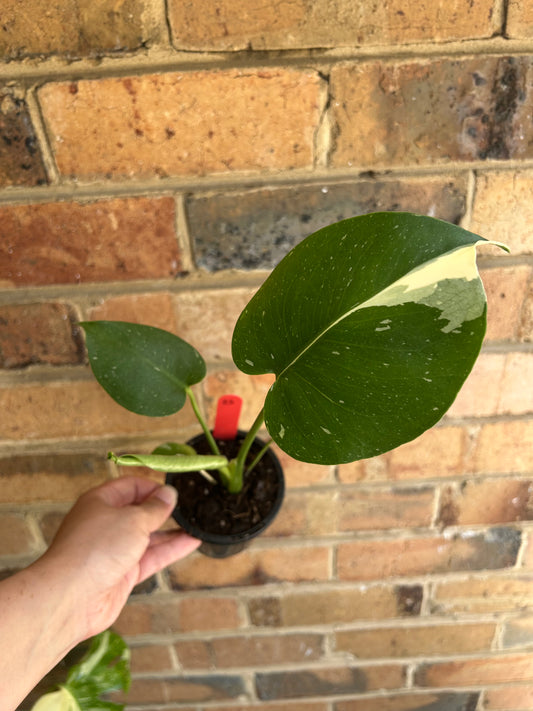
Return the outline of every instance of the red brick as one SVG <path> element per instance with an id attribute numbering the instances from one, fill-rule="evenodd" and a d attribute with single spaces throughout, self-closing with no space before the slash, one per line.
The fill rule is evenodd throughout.
<path id="1" fill-rule="evenodd" d="M 127 694 L 113 694 L 112 699 L 114 703 L 130 704 L 132 697 L 137 704 L 167 704 L 172 702 L 187 703 L 196 703 L 234 699 L 240 698 L 245 692 L 243 681 L 240 676 L 226 675 L 185 676 L 181 674 L 169 677 L 145 678 L 134 678 Z M 180 711 L 184 708 L 180 705 Z"/>
<path id="2" fill-rule="evenodd" d="M 508 649 L 520 647 L 529 647 L 533 641 L 533 617 L 523 612 L 523 616 L 509 619 L 504 623 L 499 645 L 503 649 Z"/>
<path id="3" fill-rule="evenodd" d="M 436 60 L 398 63 L 370 62 L 361 64 L 336 66 L 331 72 L 332 114 L 337 133 L 332 159 L 333 167 L 379 167 L 391 165 L 444 164 L 454 161 L 466 161 L 492 159 L 524 159 L 533 155 L 533 129 L 528 118 L 531 99 L 526 90 L 522 93 L 518 87 L 527 85 L 531 58 L 487 57 Z"/>
<path id="4" fill-rule="evenodd" d="M 43 162 L 42 153 L 35 134 L 24 93 L 20 88 L 0 82 L 0 150 L 0 186 L 23 186 L 32 187 L 48 182 Z M 1 48 L 2 36 L 0 36 L 0 56 L 4 56 Z"/>
<path id="5" fill-rule="evenodd" d="M 318 536 L 331 534 L 337 532 L 337 524 L 338 506 L 337 501 L 338 493 L 329 490 L 324 492 L 304 492 L 298 491 L 290 492 L 286 495 L 281 510 L 272 524 L 267 530 L 265 535 L 270 537 L 281 536 Z"/>
<path id="6" fill-rule="evenodd" d="M 0 307 L 0 368 L 20 368 L 31 364 L 40 363 L 54 365 L 71 365 L 83 362 L 84 351 L 79 331 L 74 324 L 76 317 L 73 311 L 68 305 L 57 302 L 46 303 L 20 304 Z"/>
<path id="7" fill-rule="evenodd" d="M 150 644 L 148 645 L 133 645 L 130 647 L 131 653 L 131 670 L 132 674 L 170 671 L 173 667 L 169 646 Z"/>
<path id="8" fill-rule="evenodd" d="M 507 685 L 502 688 L 494 688 L 486 690 L 484 696 L 484 708 L 487 711 L 530 711 L 533 706 L 533 684 L 520 684 L 522 685 L 511 686 Z"/>
<path id="9" fill-rule="evenodd" d="M 351 483 L 361 481 L 406 480 L 418 480 L 430 478 L 454 476 L 464 471 L 465 454 L 468 446 L 468 433 L 464 428 L 453 426 L 439 426 L 431 429 L 413 441 L 397 448 L 386 454 L 370 459 L 339 466 L 339 478 L 344 483 Z"/>
<path id="10" fill-rule="evenodd" d="M 533 657 L 529 654 L 518 655 L 499 655 L 478 659 L 466 659 L 459 661 L 445 662 L 423 665 L 415 672 L 415 684 L 419 686 L 440 687 L 468 687 L 508 683 L 519 681 L 530 681 L 533 677 Z"/>
<path id="11" fill-rule="evenodd" d="M 453 656 L 478 652 L 490 651 L 496 628 L 495 624 L 473 624 L 415 626 L 395 628 L 378 628 L 337 632 L 335 636 L 336 650 L 349 653 L 360 659 L 418 657 L 426 658 L 432 656 Z"/>
<path id="12" fill-rule="evenodd" d="M 533 488 L 533 482 L 528 479 L 500 479 L 474 480 L 464 481 L 458 488 L 450 486 L 444 489 L 441 499 L 438 521 L 442 526 L 455 525 L 489 524 L 506 523 L 517 521 L 528 521 L 533 519 L 533 503 L 531 495 Z"/>
<path id="13" fill-rule="evenodd" d="M 470 578 L 438 583 L 434 587 L 432 595 L 431 609 L 435 614 L 442 615 L 480 614 L 510 612 L 527 609 L 533 607 L 533 597 L 531 593 L 533 582 L 533 576 L 524 574 L 519 577 L 500 577 L 485 575 L 481 578 Z"/>
<path id="14" fill-rule="evenodd" d="M 87 309 L 87 320 L 116 320 L 149 325 L 176 333 L 176 320 L 172 295 L 166 292 L 158 293 L 126 294 L 105 299 L 100 303 Z"/>
<path id="15" fill-rule="evenodd" d="M 84 177 L 138 178 L 173 175 L 198 175 L 245 170 L 271 170 L 310 167 L 313 161 L 313 137 L 319 121 L 321 99 L 321 80 L 316 72 L 278 69 L 259 70 L 193 71 L 189 73 L 173 73 L 47 84 L 38 93 L 58 168 L 63 175 Z"/>
<path id="16" fill-rule="evenodd" d="M 272 448 L 279 460 L 284 472 L 285 481 L 287 488 L 296 487 L 301 487 L 319 484 L 329 484 L 334 482 L 335 472 L 335 467 L 311 464 L 299 461 L 294 459 L 281 450 L 273 443 Z"/>
<path id="17" fill-rule="evenodd" d="M 338 545 L 337 572 L 339 580 L 378 580 L 399 576 L 412 576 L 468 570 L 507 568 L 515 565 L 521 541 L 520 533 L 512 529 L 497 528 L 485 533 L 466 533 L 452 537 L 448 536 L 369 541 L 362 540 Z"/>
<path id="18" fill-rule="evenodd" d="M 374 489 L 341 490 L 339 494 L 338 509 L 338 531 L 348 531 L 396 528 L 429 527 L 432 521 L 435 493 L 432 488 L 423 488 L 419 489 L 396 489 L 392 490 Z"/>
<path id="19" fill-rule="evenodd" d="M 168 278 L 176 275 L 180 268 L 180 257 L 174 232 L 175 209 L 173 198 L 117 198 L 89 203 L 65 202 L 0 207 L 0 279 L 18 286 L 38 285 L 157 278 Z"/>
<path id="20" fill-rule="evenodd" d="M 0 516 L 0 555 L 26 555 L 36 551 L 36 542 L 32 534 L 24 517 L 13 513 L 2 513 Z"/>
<path id="21" fill-rule="evenodd" d="M 533 207 L 530 198 L 533 187 L 533 170 L 520 170 L 518 171 L 503 171 L 478 175 L 476 182 L 476 190 L 471 221 L 469 228 L 474 232 L 494 241 L 505 243 L 510 248 L 512 255 L 533 253 L 533 236 L 531 230 L 533 219 Z"/>
<path id="22" fill-rule="evenodd" d="M 483 270 L 481 274 L 488 300 L 488 311 L 486 341 L 515 340 L 527 340 L 527 327 L 524 329 L 524 311 L 527 307 L 528 285 L 532 276 L 532 270 L 529 266 L 497 267 Z"/>
<path id="23" fill-rule="evenodd" d="M 502 412 L 501 400 L 503 396 L 503 381 L 508 355 L 501 353 L 482 353 L 479 357 L 447 414 L 450 418 L 491 416 Z"/>
<path id="24" fill-rule="evenodd" d="M 208 711 L 281 711 L 280 705 L 276 703 L 263 703 L 250 705 L 247 704 L 229 707 L 227 706 L 210 706 Z M 290 708 L 286 711 L 330 711 L 330 707 L 328 703 L 312 702 L 306 702 L 300 703 L 291 703 Z M 182 711 L 181 706 L 180 709 L 173 709 L 170 711 Z"/>
<path id="25" fill-rule="evenodd" d="M 172 0 L 169 11 L 175 46 L 179 49 L 196 50 L 257 50 L 290 49 L 399 44 L 423 41 L 439 42 L 460 39 L 490 37 L 499 29 L 499 14 L 494 12 L 492 0 L 482 0 L 470 5 L 458 8 L 442 1 L 434 3 L 424 1 L 406 10 L 400 0 L 394 0 L 374 6 L 357 6 L 347 0 L 342 0 L 333 6 L 325 0 L 319 0 L 311 3 L 305 0 L 288 3 L 277 2 L 265 5 L 258 1 L 234 2 L 223 0 L 217 4 L 217 12 L 213 13 L 207 0 L 188 5 Z"/>
<path id="26" fill-rule="evenodd" d="M 105 452 L 98 454 L 25 455 L 0 458 L 0 503 L 20 504 L 42 502 L 72 502 L 82 493 L 92 487 L 104 482 L 109 476 L 105 459 Z"/>
<path id="27" fill-rule="evenodd" d="M 174 647 L 176 653 L 179 661 L 180 667 L 185 670 L 198 670 L 212 668 L 213 664 L 211 647 L 209 642 L 203 640 L 197 639 L 191 640 L 179 641 Z"/>
<path id="28" fill-rule="evenodd" d="M 146 14 L 146 5 L 140 0 L 125 0 L 119 7 L 111 0 L 100 0 L 97 4 L 87 0 L 51 0 L 32 0 L 29 13 L 21 13 L 17 0 L 4 0 L 2 8 L 3 31 L 0 37 L 0 53 L 3 58 L 14 59 L 31 56 L 53 54 L 62 54 L 70 57 L 87 56 L 120 50 L 131 50 L 139 48 L 151 38 L 148 28 L 144 28 L 143 18 Z"/>
<path id="29" fill-rule="evenodd" d="M 231 558 L 220 560 L 206 558 L 200 555 L 192 555 L 169 569 L 172 584 L 175 589 L 193 589 L 259 585 L 269 582 L 295 582 L 325 580 L 329 579 L 329 550 L 325 547 L 297 547 L 270 549 L 250 548 Z"/>
<path id="30" fill-rule="evenodd" d="M 310 662 L 318 660 L 322 657 L 324 640 L 321 634 L 302 633 L 283 635 L 263 635 L 213 638 L 208 644 L 209 650 L 209 657 L 214 668 L 221 669 L 283 665 Z"/>
<path id="31" fill-rule="evenodd" d="M 0 388 L 0 409 L 11 413 L 1 435 L 4 440 L 76 439 L 91 439 L 122 435 L 160 433 L 162 437 L 182 428 L 189 428 L 197 422 L 189 405 L 175 415 L 157 418 L 145 417 L 128 412 L 113 401 L 96 382 L 84 381 L 51 382 L 45 385 L 36 384 L 20 385 L 15 388 Z M 105 453 L 105 443 L 101 450 Z"/>
<path id="32" fill-rule="evenodd" d="M 181 623 L 181 631 L 186 632 L 193 632 L 237 629 L 242 626 L 242 615 L 239 603 L 236 599 L 210 595 L 209 597 L 183 598 L 180 603 Z M 180 565 L 176 565 L 173 576 L 179 579 Z"/>
<path id="33" fill-rule="evenodd" d="M 477 473 L 481 472 L 494 473 L 529 473 L 533 465 L 533 420 L 518 420 L 516 421 L 505 421 L 487 424 L 483 426 L 477 435 L 470 465 L 471 470 Z"/>

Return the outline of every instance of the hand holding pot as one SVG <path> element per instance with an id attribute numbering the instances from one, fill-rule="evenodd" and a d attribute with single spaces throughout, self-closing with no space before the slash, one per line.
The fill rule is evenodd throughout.
<path id="1" fill-rule="evenodd" d="M 48 551 L 34 564 L 0 583 L 0 648 L 10 650 L 8 654 L 0 654 L 0 696 L 6 711 L 11 711 L 49 670 L 77 643 L 104 630 L 116 620 L 133 587 L 159 570 L 193 551 L 200 543 L 180 530 L 157 531 L 169 516 L 176 503 L 176 491 L 143 478 L 125 477 L 104 484 L 82 495 L 64 520 Z"/>

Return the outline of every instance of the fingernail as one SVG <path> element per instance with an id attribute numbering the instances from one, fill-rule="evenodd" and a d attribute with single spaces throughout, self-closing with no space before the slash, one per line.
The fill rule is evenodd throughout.
<path id="1" fill-rule="evenodd" d="M 177 502 L 177 493 L 176 489 L 168 485 L 165 485 L 156 490 L 152 495 L 165 503 L 165 504 L 174 508 Z"/>

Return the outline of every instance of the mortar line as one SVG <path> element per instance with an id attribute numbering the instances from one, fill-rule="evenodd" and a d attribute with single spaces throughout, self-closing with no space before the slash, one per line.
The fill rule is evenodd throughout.
<path id="1" fill-rule="evenodd" d="M 197 71 L 219 69 L 235 70 L 252 68 L 279 67 L 294 68 L 306 64 L 316 68 L 327 63 L 331 65 L 349 62 L 362 62 L 377 59 L 388 62 L 423 59 L 445 59 L 460 56 L 473 56 L 524 55 L 533 51 L 533 42 L 529 39 L 508 39 L 498 35 L 492 37 L 445 41 L 436 44 L 422 41 L 405 44 L 383 45 L 378 44 L 364 47 L 306 48 L 271 50 L 228 50 L 214 51 L 173 49 L 172 44 L 167 48 L 160 45 L 148 49 L 141 53 L 135 49 L 122 56 L 110 53 L 104 54 L 96 59 L 83 57 L 68 61 L 60 55 L 52 55 L 41 61 L 30 58 L 27 63 L 11 61 L 0 66 L 0 80 L 34 82 L 44 79 L 48 81 L 62 81 L 133 75 L 151 73 Z"/>
<path id="2" fill-rule="evenodd" d="M 169 178 L 155 178 L 146 180 L 86 182 L 63 181 L 60 176 L 58 184 L 32 187 L 8 187 L 0 190 L 0 204 L 33 204 L 54 201 L 78 200 L 85 201 L 125 196 L 166 196 L 185 191 L 200 194 L 215 192 L 236 192 L 244 190 L 259 190 L 269 187 L 273 188 L 311 186 L 324 183 L 380 182 L 392 182 L 402 179 L 423 180 L 429 177 L 440 178 L 468 178 L 472 171 L 479 171 L 483 173 L 525 171 L 533 169 L 533 159 L 521 160 L 505 160 L 475 161 L 463 164 L 457 162 L 411 166 L 373 165 L 344 168 L 317 167 L 267 173 L 250 173 L 214 174 L 204 177 L 192 176 L 176 176 Z"/>
<path id="3" fill-rule="evenodd" d="M 31 121 L 41 152 L 42 159 L 46 175 L 50 184 L 53 185 L 59 183 L 59 174 L 48 137 L 40 105 L 36 95 L 36 88 L 32 87 L 26 93 L 26 102 L 30 116 Z"/>

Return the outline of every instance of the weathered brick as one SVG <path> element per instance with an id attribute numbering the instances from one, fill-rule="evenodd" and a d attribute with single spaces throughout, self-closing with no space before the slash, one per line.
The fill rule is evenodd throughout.
<path id="1" fill-rule="evenodd" d="M 190 343 L 199 350 L 203 357 L 212 362 L 231 362 L 231 341 L 235 324 L 241 312 L 253 296 L 255 289 L 212 289 L 181 292 L 175 296 L 175 306 L 178 335 Z"/>
<path id="2" fill-rule="evenodd" d="M 199 703 L 214 700 L 237 699 L 246 694 L 244 683 L 241 677 L 233 675 L 183 676 L 180 672 L 178 676 L 150 678 L 134 678 L 127 694 L 113 694 L 111 698 L 116 703 L 127 704 L 134 698 L 136 703 L 153 704 L 167 704 L 172 702 L 189 703 Z"/>
<path id="3" fill-rule="evenodd" d="M 533 519 L 533 503 L 532 499 L 533 483 L 530 479 L 503 479 L 469 480 L 464 481 L 458 486 L 448 486 L 443 490 L 439 507 L 438 522 L 441 526 L 459 525 L 511 523 L 517 521 L 528 521 Z"/>
<path id="4" fill-rule="evenodd" d="M 481 275 L 487 296 L 488 306 L 486 341 L 511 340 L 529 340 L 527 330 L 531 337 L 531 331 L 525 323 L 527 318 L 525 311 L 529 305 L 527 301 L 528 295 L 528 286 L 532 276 L 532 269 L 527 265 L 509 267 L 498 267 L 482 270 Z"/>
<path id="5" fill-rule="evenodd" d="M 86 0 L 51 0 L 32 0 L 29 13 L 21 13 L 17 0 L 5 0 L 2 9 L 2 26 L 0 30 L 0 55 L 7 59 L 18 59 L 29 56 L 59 54 L 74 57 L 99 55 L 103 53 L 137 49 L 150 39 L 150 32 L 144 27 L 143 19 L 146 15 L 147 5 L 141 0 L 124 0 L 119 7 L 111 0 L 101 0 L 97 3 Z"/>
<path id="6" fill-rule="evenodd" d="M 360 45 L 365 46 L 425 41 L 440 42 L 460 39 L 490 37 L 499 29 L 499 14 L 493 11 L 493 1 L 479 0 L 471 5 L 455 7 L 441 0 L 435 3 L 425 1 L 408 8 L 398 0 L 390 0 L 375 6 L 358 6 L 347 0 L 340 0 L 332 4 L 326 0 L 299 0 L 289 3 L 277 2 L 265 5 L 258 1 L 234 2 L 227 0 L 218 3 L 215 14 L 207 0 L 184 5 L 176 0 L 172 0 L 168 9 L 175 45 L 178 49 L 197 50 L 261 50 L 336 47 Z"/>
<path id="7" fill-rule="evenodd" d="M 113 401 L 96 382 L 75 381 L 71 382 L 54 382 L 47 384 L 36 384 L 20 385 L 15 388 L 0 388 L 0 409 L 11 412 L 0 436 L 3 440 L 34 440 L 54 438 L 75 439 L 91 439 L 116 435 L 136 434 L 144 435 L 148 432 L 174 432 L 178 429 L 191 427 L 197 422 L 189 405 L 178 413 L 169 417 L 151 418 L 128 412 Z"/>
<path id="8" fill-rule="evenodd" d="M 427 527 L 431 525 L 435 494 L 433 488 L 392 490 L 386 489 L 367 489 L 314 492 L 291 492 L 286 496 L 282 509 L 267 533 L 268 536 L 314 535 L 326 535 L 339 532 L 411 527 Z"/>
<path id="9" fill-rule="evenodd" d="M 429 478 L 454 476 L 464 471 L 464 462 L 468 444 L 468 433 L 464 428 L 453 426 L 441 426 L 432 428 L 414 440 L 378 457 L 338 466 L 340 482 L 351 483 L 362 481 L 405 480 L 417 480 Z"/>
<path id="10" fill-rule="evenodd" d="M 495 624 L 473 624 L 415 626 L 395 628 L 378 628 L 337 632 L 335 636 L 336 649 L 351 654 L 360 659 L 413 657 L 450 656 L 490 651 L 496 628 Z"/>
<path id="11" fill-rule="evenodd" d="M 520 531 L 509 528 L 494 528 L 484 533 L 468 532 L 451 537 L 447 536 L 373 541 L 357 541 L 338 545 L 337 574 L 339 579 L 359 581 L 382 579 L 399 576 L 412 576 L 468 570 L 488 570 L 512 567 L 516 562 L 521 540 Z"/>
<path id="12" fill-rule="evenodd" d="M 329 579 L 329 550 L 325 547 L 318 546 L 314 547 L 296 547 L 272 549 L 248 549 L 236 556 L 225 560 L 208 559 L 199 555 L 191 556 L 169 569 L 172 588 L 180 590 L 223 587 L 228 586 L 248 586 L 282 581 L 295 582 Z"/>
<path id="13" fill-rule="evenodd" d="M 252 624 L 259 626 L 301 626 L 344 623 L 356 620 L 371 620 L 419 615 L 423 589 L 419 586 L 364 586 L 360 588 L 353 586 L 346 588 L 325 589 L 315 592 L 288 593 L 279 598 L 258 598 L 250 600 L 249 608 Z"/>
<path id="14" fill-rule="evenodd" d="M 493 656 L 479 659 L 466 659 L 459 661 L 444 662 L 421 665 L 415 674 L 415 684 L 419 686 L 442 687 L 470 687 L 479 685 L 508 683 L 519 681 L 530 681 L 533 677 L 533 657 L 529 654 L 518 655 Z"/>
<path id="15" fill-rule="evenodd" d="M 533 607 L 533 599 L 531 592 L 533 581 L 531 575 L 524 574 L 519 577 L 507 578 L 492 576 L 485 576 L 481 578 L 470 578 L 439 583 L 435 585 L 432 595 L 431 608 L 434 613 L 439 615 L 448 614 L 454 615 L 461 614 L 479 614 L 514 611 Z"/>
<path id="16" fill-rule="evenodd" d="M 470 227 L 472 231 L 492 240 L 505 243 L 514 255 L 522 253 L 528 254 L 533 252 L 533 238 L 531 227 L 533 220 L 533 207 L 530 198 L 533 187 L 533 170 L 520 170 L 518 171 L 502 171 L 477 175 L 476 190 Z"/>
<path id="17" fill-rule="evenodd" d="M 229 637 L 215 638 L 207 642 L 208 652 L 206 656 L 209 664 L 218 669 L 229 669 L 233 667 L 256 667 L 316 661 L 322 657 L 324 640 L 321 634 L 300 634 Z M 178 655 L 183 666 L 190 668 L 184 654 L 185 650 L 183 646 L 177 645 Z"/>
<path id="18" fill-rule="evenodd" d="M 502 473 L 514 472 L 515 473 L 530 472 L 533 465 L 533 420 L 518 420 L 490 423 L 482 426 L 477 436 L 470 466 L 473 472 Z"/>
<path id="19" fill-rule="evenodd" d="M 23 92 L 0 81 L 0 139 L 0 186 L 26 186 L 30 187 L 46 183 L 47 179 L 41 151 L 33 127 L 27 104 Z M 2 29 L 0 26 L 0 48 L 1 44 Z"/>
<path id="20" fill-rule="evenodd" d="M 152 644 L 146 645 L 133 645 L 130 647 L 131 653 L 131 674 L 144 673 L 162 672 L 171 670 L 173 666 L 170 650 L 168 646 Z"/>
<path id="21" fill-rule="evenodd" d="M 321 80 L 316 72 L 278 69 L 266 69 L 258 71 L 245 70 L 198 71 L 80 81 L 76 83 L 52 83 L 44 86 L 38 93 L 59 171 L 65 176 L 123 178 L 176 175 L 198 175 L 244 170 L 270 170 L 309 167 L 313 160 L 313 136 L 319 120 L 321 100 Z"/>
<path id="22" fill-rule="evenodd" d="M 527 158 L 533 156 L 533 129 L 529 121 L 531 57 L 487 57 L 469 59 L 438 59 L 433 61 L 396 63 L 372 62 L 354 65 L 339 65 L 331 71 L 333 119 L 337 126 L 336 144 L 332 156 L 332 164 L 336 167 L 354 166 L 379 167 L 387 165 L 430 164 L 491 159 Z"/>
<path id="23" fill-rule="evenodd" d="M 491 688 L 486 690 L 484 696 L 484 708 L 487 711 L 529 711 L 533 706 L 533 684 L 521 684 L 515 686 L 509 685 L 499 688 Z"/>
<path id="24" fill-rule="evenodd" d="M 503 631 L 501 637 L 500 644 L 501 648 L 528 647 L 533 643 L 533 616 L 526 616 L 510 619 L 506 621 L 503 627 Z"/>
<path id="25" fill-rule="evenodd" d="M 521 315 L 521 320 L 518 331 L 518 338 L 522 341 L 529 342 L 533 341 L 533 279 L 532 279 L 527 290 L 525 302 Z"/>
<path id="26" fill-rule="evenodd" d="M 337 532 L 337 524 L 338 506 L 337 502 L 338 494 L 333 491 L 329 490 L 324 492 L 308 492 L 296 491 L 286 494 L 281 510 L 272 524 L 267 530 L 265 535 L 272 537 L 280 536 L 284 537 L 295 536 L 317 536 L 331 534 Z"/>
<path id="27" fill-rule="evenodd" d="M 371 698 L 366 697 L 353 700 L 336 702 L 334 711 L 474 711 L 477 707 L 479 693 L 439 693 L 429 694 L 423 693 L 382 696 Z"/>
<path id="28" fill-rule="evenodd" d="M 18 286 L 70 283 L 157 278 L 168 278 L 176 275 L 180 268 L 180 257 L 174 232 L 175 208 L 173 198 L 141 198 L 119 198 L 88 203 L 64 202 L 0 207 L 0 278 Z"/>
<path id="29" fill-rule="evenodd" d="M 435 494 L 431 487 L 416 489 L 362 489 L 339 492 L 338 511 L 338 531 L 350 531 L 374 529 L 425 527 L 431 526 Z"/>
<path id="30" fill-rule="evenodd" d="M 458 224 L 465 210 L 466 187 L 463 180 L 445 180 L 441 178 L 424 179 L 415 179 L 400 181 L 364 180 L 347 183 L 323 183 L 293 188 L 274 188 L 210 195 L 193 195 L 186 199 L 187 218 L 198 266 L 209 271 L 228 269 L 271 269 L 300 241 L 317 230 L 339 220 L 375 211 L 403 210 L 432 215 Z"/>
<path id="31" fill-rule="evenodd" d="M 83 362 L 84 354 L 83 344 L 78 330 L 75 326 L 76 316 L 72 309 L 67 304 L 52 302 L 50 303 L 16 304 L 0 307 L 0 368 L 19 368 L 36 363 L 42 363 L 54 365 L 71 365 Z"/>
<path id="32" fill-rule="evenodd" d="M 242 616 L 238 599 L 210 595 L 209 597 L 187 598 L 182 599 L 180 605 L 181 624 L 180 629 L 184 632 L 196 632 L 212 630 L 222 630 L 237 629 L 242 626 Z M 176 565 L 175 577 L 179 578 L 179 567 Z"/>
<path id="33" fill-rule="evenodd" d="M 405 671 L 401 665 L 385 665 L 364 667 L 346 666 L 332 668 L 295 671 L 260 673 L 256 673 L 256 691 L 260 700 L 288 699 L 317 696 L 345 695 L 378 689 L 393 689 L 400 688 L 404 685 Z"/>
<path id="34" fill-rule="evenodd" d="M 0 503 L 10 503 L 17 504 L 49 501 L 54 502 L 72 502 L 85 490 L 104 482 L 108 477 L 104 451 L 100 455 L 96 454 L 20 455 L 0 458 Z"/>
<path id="35" fill-rule="evenodd" d="M 533 38 L 533 9 L 530 3 L 523 0 L 510 0 L 507 7 L 506 30 L 506 35 L 511 38 Z"/>
<path id="36" fill-rule="evenodd" d="M 87 314 L 87 320 L 116 320 L 149 325 L 176 333 L 176 320 L 172 295 L 166 292 L 158 293 L 126 294 L 110 297 L 89 308 Z"/>
<path id="37" fill-rule="evenodd" d="M 305 463 L 294 459 L 281 450 L 273 443 L 272 448 L 278 458 L 283 469 L 286 485 L 288 488 L 295 487 L 300 487 L 319 484 L 328 484 L 334 482 L 335 471 L 335 467 Z"/>
<path id="38" fill-rule="evenodd" d="M 28 526 L 27 522 L 23 516 L 13 513 L 7 512 L 0 514 L 0 555 L 26 555 L 35 552 L 37 543 Z"/>

